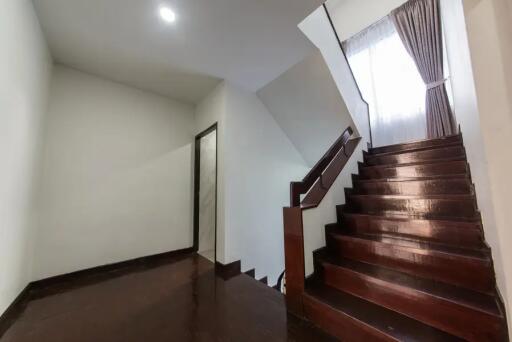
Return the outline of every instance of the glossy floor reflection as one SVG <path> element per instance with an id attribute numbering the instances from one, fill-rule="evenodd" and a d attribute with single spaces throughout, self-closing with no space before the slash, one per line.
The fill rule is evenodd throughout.
<path id="1" fill-rule="evenodd" d="M 202 257 L 194 255 L 179 258 L 162 265 L 125 274 L 114 275 L 110 278 L 86 282 L 79 286 L 60 290 L 29 302 L 24 312 L 0 340 L 4 342 L 46 341 L 57 342 L 64 341 L 68 342 L 81 341 L 93 342 L 112 341 L 264 341 L 328 341 L 332 340 L 318 330 L 286 314 L 283 296 L 276 291 L 243 274 L 227 280 L 215 275 L 213 264 Z"/>

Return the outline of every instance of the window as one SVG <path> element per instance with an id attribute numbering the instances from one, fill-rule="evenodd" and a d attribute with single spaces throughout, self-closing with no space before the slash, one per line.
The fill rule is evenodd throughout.
<path id="1" fill-rule="evenodd" d="M 399 143 L 426 138 L 425 94 L 426 88 L 414 62 L 407 52 L 390 19 L 386 17 L 374 25 L 345 42 L 344 47 L 350 65 L 364 98 L 368 102 L 370 109 L 370 119 L 374 146 L 379 146 Z"/>

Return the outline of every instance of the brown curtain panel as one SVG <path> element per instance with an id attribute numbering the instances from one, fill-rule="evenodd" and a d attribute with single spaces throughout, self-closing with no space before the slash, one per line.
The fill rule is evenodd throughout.
<path id="1" fill-rule="evenodd" d="M 433 138 L 456 134 L 456 127 L 454 117 L 449 102 L 445 85 L 444 76 L 442 30 L 439 0 L 411 0 L 392 12 L 391 17 L 398 33 L 408 52 L 415 62 L 421 76 L 427 86 L 426 103 L 427 137 Z"/>

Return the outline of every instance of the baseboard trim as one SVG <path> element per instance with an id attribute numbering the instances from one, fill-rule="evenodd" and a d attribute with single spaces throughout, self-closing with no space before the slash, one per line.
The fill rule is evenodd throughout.
<path id="1" fill-rule="evenodd" d="M 217 261 L 215 264 L 215 271 L 217 275 L 218 275 L 225 280 L 227 280 L 241 274 L 241 261 L 240 260 L 227 264 L 223 264 Z"/>
<path id="2" fill-rule="evenodd" d="M 117 277 L 124 274 L 147 269 L 153 268 L 171 261 L 175 261 L 195 253 L 194 247 L 183 249 L 152 255 L 128 260 L 111 264 L 103 265 L 74 272 L 47 278 L 32 282 L 27 285 L 0 317 L 0 339 L 21 314 L 30 300 L 40 298 L 97 282 Z"/>
<path id="3" fill-rule="evenodd" d="M 30 284 L 28 284 L 19 294 L 4 312 L 0 317 L 0 337 L 2 337 L 9 328 L 14 322 L 20 316 L 29 300 L 30 296 L 29 294 L 30 290 Z"/>
<path id="4" fill-rule="evenodd" d="M 187 256 L 194 252 L 194 248 L 189 248 L 166 252 L 148 256 L 141 257 L 111 264 L 103 265 L 74 272 L 47 278 L 41 280 L 35 281 L 31 283 L 33 295 L 37 297 L 41 296 L 45 296 L 55 291 L 60 292 L 63 288 L 68 289 L 72 287 L 85 285 L 90 282 L 93 282 L 118 276 L 125 273 L 130 273 L 137 270 L 142 270 L 155 267 L 168 262 L 178 257 Z"/>

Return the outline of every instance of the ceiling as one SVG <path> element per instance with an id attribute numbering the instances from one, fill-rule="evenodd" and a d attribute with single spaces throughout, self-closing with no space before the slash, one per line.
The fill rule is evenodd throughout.
<path id="1" fill-rule="evenodd" d="M 297 26 L 307 15 L 321 5 L 322 0 L 107 0 L 34 0 L 37 13 L 55 61 L 71 67 L 189 103 L 197 103 L 223 79 L 225 79 L 255 92 L 314 51 L 311 43 L 302 35 Z M 172 25 L 165 24 L 158 18 L 158 8 L 163 4 L 172 7 L 177 15 L 177 21 Z"/>

